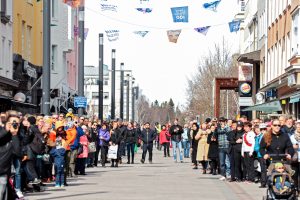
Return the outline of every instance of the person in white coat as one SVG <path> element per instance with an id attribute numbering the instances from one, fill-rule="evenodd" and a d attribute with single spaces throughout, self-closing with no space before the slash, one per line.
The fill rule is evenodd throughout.
<path id="1" fill-rule="evenodd" d="M 254 163 L 254 159 L 253 155 L 255 143 L 255 134 L 252 130 L 252 124 L 249 122 L 245 122 L 244 124 L 244 128 L 245 132 L 243 136 L 242 148 L 241 152 L 243 159 L 244 157 L 245 168 L 244 170 L 246 174 L 247 181 L 252 182 L 254 182 L 255 176 Z"/>

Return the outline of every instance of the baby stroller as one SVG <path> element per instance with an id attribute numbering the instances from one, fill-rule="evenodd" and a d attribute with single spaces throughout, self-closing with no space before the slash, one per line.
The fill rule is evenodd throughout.
<path id="1" fill-rule="evenodd" d="M 296 193 L 296 189 L 293 182 L 292 175 L 288 173 L 281 173 L 274 171 L 275 167 L 274 163 L 273 165 L 271 164 L 268 170 L 271 170 L 271 172 L 268 172 L 267 177 L 267 187 L 266 196 L 263 197 L 263 200 L 283 200 L 281 199 L 290 200 L 297 200 Z M 287 181 L 291 184 L 290 185 L 289 189 L 288 189 L 283 192 L 278 191 L 278 190 L 275 185 L 275 181 L 273 180 L 280 176 L 283 180 L 283 184 L 286 180 Z M 284 154 L 270 154 L 270 159 L 272 163 L 281 162 L 285 166 L 289 166 L 286 162 L 286 155 Z"/>

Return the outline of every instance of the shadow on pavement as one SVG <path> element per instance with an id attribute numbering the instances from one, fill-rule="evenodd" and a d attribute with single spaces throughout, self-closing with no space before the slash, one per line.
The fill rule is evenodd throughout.
<path id="1" fill-rule="evenodd" d="M 103 194 L 108 193 L 110 192 L 104 191 L 102 192 L 95 192 L 85 193 L 77 194 L 67 195 L 56 197 L 47 198 L 43 198 L 43 200 L 47 200 L 58 199 L 62 199 L 72 197 L 85 196 L 99 194 Z"/>

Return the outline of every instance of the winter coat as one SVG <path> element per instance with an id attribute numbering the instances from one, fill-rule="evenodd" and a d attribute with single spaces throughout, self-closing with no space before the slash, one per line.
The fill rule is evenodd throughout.
<path id="1" fill-rule="evenodd" d="M 256 152 L 257 158 L 261 158 L 262 157 L 260 153 L 260 143 L 263 138 L 263 134 L 261 132 L 260 134 L 255 136 L 255 142 L 254 151 Z"/>
<path id="2" fill-rule="evenodd" d="M 153 144 L 154 139 L 155 141 L 156 135 L 156 131 L 151 129 L 143 129 L 141 133 L 140 139 L 142 140 L 144 144 Z"/>
<path id="3" fill-rule="evenodd" d="M 3 175 L 7 175 L 11 173 L 11 168 L 12 160 L 14 156 L 20 157 L 21 155 L 21 146 L 20 141 L 18 136 L 13 136 L 2 127 L 0 127 L 0 176 Z"/>
<path id="4" fill-rule="evenodd" d="M 77 136 L 77 131 L 75 127 L 74 127 L 72 128 L 71 128 L 67 130 L 66 131 L 66 150 L 70 150 L 71 147 L 74 143 Z"/>
<path id="5" fill-rule="evenodd" d="M 167 135 L 170 139 L 171 136 L 168 130 L 166 129 L 164 130 L 162 130 L 159 135 L 159 140 L 160 144 L 168 143 L 171 141 L 167 139 Z"/>
<path id="6" fill-rule="evenodd" d="M 295 127 L 293 126 L 289 128 L 288 126 L 284 125 L 281 127 L 281 132 L 289 135 L 289 136 L 293 135 L 295 131 Z"/>
<path id="7" fill-rule="evenodd" d="M 30 149 L 35 153 L 33 154 L 39 155 L 43 154 L 45 150 L 46 144 L 46 142 L 43 136 L 36 125 L 31 125 L 28 130 L 27 133 L 28 137 L 27 144 L 29 147 L 29 149 L 27 146 L 28 151 L 30 151 Z"/>
<path id="8" fill-rule="evenodd" d="M 108 146 L 110 138 L 110 134 L 108 130 L 106 128 L 105 130 L 101 129 L 100 128 L 98 135 L 98 145 L 101 146 Z M 100 139 L 100 137 L 102 137 L 105 139 Z"/>
<path id="9" fill-rule="evenodd" d="M 89 145 L 88 139 L 86 135 L 84 135 L 80 137 L 80 141 L 79 142 L 83 147 L 83 152 L 76 157 L 78 158 L 87 158 L 88 156 L 88 143 Z"/>
<path id="10" fill-rule="evenodd" d="M 218 159 L 219 157 L 219 151 L 217 137 L 215 134 L 216 133 L 210 133 L 207 138 L 207 143 L 209 144 L 208 157 L 210 159 Z M 213 136 L 216 140 L 217 141 L 212 141 Z"/>
<path id="11" fill-rule="evenodd" d="M 52 148 L 52 151 L 51 149 L 50 154 L 54 159 L 55 166 L 59 168 L 62 167 L 63 169 L 65 162 L 65 156 L 66 150 L 63 148 Z"/>
<path id="12" fill-rule="evenodd" d="M 198 144 L 199 140 L 196 139 L 196 136 L 199 130 L 191 130 L 191 135 L 192 141 L 191 142 L 192 148 L 193 150 L 198 148 Z"/>
<path id="13" fill-rule="evenodd" d="M 262 156 L 262 157 L 266 154 L 283 154 L 287 153 L 293 156 L 294 152 L 293 146 L 291 142 L 290 138 L 288 135 L 281 132 L 280 132 L 276 135 L 272 133 L 272 140 L 270 145 L 268 147 L 263 137 L 260 144 L 260 152 Z M 275 160 L 277 159 L 275 158 L 274 158 Z"/>
<path id="14" fill-rule="evenodd" d="M 199 141 L 198 143 L 197 154 L 196 160 L 199 161 L 204 161 L 208 160 L 209 143 L 208 145 L 207 140 L 208 134 L 212 133 L 211 132 L 210 130 L 202 130 L 200 129 L 197 134 L 196 137 Z"/>
<path id="15" fill-rule="evenodd" d="M 179 125 L 172 125 L 169 130 L 169 131 L 171 135 L 171 140 L 176 142 L 180 142 L 182 139 L 183 128 Z M 177 130 L 178 129 L 180 130 Z"/>
<path id="16" fill-rule="evenodd" d="M 121 133 L 120 129 L 114 129 L 116 130 L 111 130 L 110 139 L 110 141 L 114 144 L 119 145 L 121 140 Z"/>
<path id="17" fill-rule="evenodd" d="M 72 150 L 78 149 L 79 145 L 80 139 L 81 136 L 85 135 L 82 128 L 79 126 L 76 128 L 76 135 L 75 139 L 73 143 L 70 147 L 71 151 Z M 72 139 L 74 137 L 73 135 Z M 75 134 L 75 131 L 74 132 Z"/>
<path id="18" fill-rule="evenodd" d="M 137 142 L 137 136 L 136 129 L 129 129 L 127 128 L 124 133 L 125 138 L 125 142 L 128 144 L 136 144 Z"/>
<path id="19" fill-rule="evenodd" d="M 243 157 L 244 155 L 244 153 L 247 152 L 251 155 L 253 155 L 254 148 L 255 144 L 255 133 L 252 131 L 251 131 L 247 133 L 244 133 L 243 138 L 242 148 L 241 153 Z"/>
<path id="20" fill-rule="evenodd" d="M 241 152 L 242 147 L 242 143 L 237 143 L 235 142 L 239 139 L 242 139 L 243 135 L 245 131 L 243 129 L 241 130 L 234 130 L 230 131 L 227 138 L 229 142 L 229 154 L 232 150 L 239 153 L 240 152 Z"/>

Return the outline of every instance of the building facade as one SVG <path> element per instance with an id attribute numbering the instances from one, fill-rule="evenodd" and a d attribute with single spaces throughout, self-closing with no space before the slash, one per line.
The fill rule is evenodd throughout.
<path id="1" fill-rule="evenodd" d="M 13 3 L 13 57 L 11 60 L 13 67 L 12 75 L 13 79 L 19 82 L 19 87 L 12 90 L 13 96 L 17 93 L 22 94 L 26 97 L 25 101 L 12 102 L 13 104 L 18 103 L 18 110 L 25 112 L 39 112 L 40 108 L 39 109 L 40 100 L 42 95 L 41 90 L 41 83 L 40 83 L 42 72 L 43 35 L 42 28 L 42 8 L 43 6 L 42 1 L 24 0 L 14 0 Z"/>
<path id="2" fill-rule="evenodd" d="M 0 20 L 1 18 L 0 25 L 0 92 L 4 99 L 8 98 L 12 98 L 13 96 L 12 90 L 17 88 L 19 86 L 19 82 L 13 80 L 13 66 L 12 62 L 13 54 L 13 12 L 13 1 L 7 0 L 1 0 L 0 3 Z"/>

